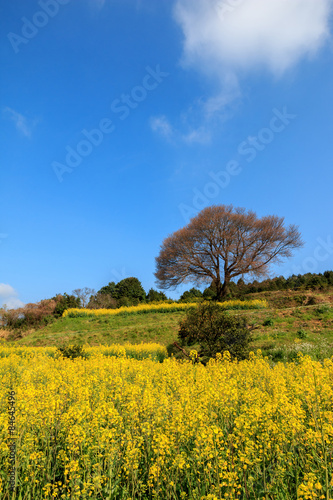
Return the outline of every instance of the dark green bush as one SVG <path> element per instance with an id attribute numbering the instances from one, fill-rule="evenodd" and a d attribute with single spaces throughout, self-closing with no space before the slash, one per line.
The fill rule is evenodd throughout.
<path id="1" fill-rule="evenodd" d="M 89 357 L 85 351 L 84 352 L 83 346 L 77 344 L 75 345 L 68 345 L 63 347 L 59 347 L 57 350 L 60 355 L 65 358 L 69 358 L 72 359 L 80 357 L 85 358 Z"/>
<path id="2" fill-rule="evenodd" d="M 306 338 L 308 334 L 307 333 L 304 329 L 299 329 L 297 332 L 297 334 L 298 338 L 302 339 Z"/>
<path id="3" fill-rule="evenodd" d="M 263 326 L 273 326 L 274 324 L 274 320 L 271 318 L 266 319 L 263 323 Z"/>
<path id="4" fill-rule="evenodd" d="M 188 346 L 199 345 L 201 350 L 198 354 L 200 358 L 207 358 L 215 357 L 216 353 L 229 351 L 232 359 L 247 359 L 249 352 L 249 344 L 251 340 L 251 334 L 244 317 L 237 316 L 232 316 L 227 312 L 222 310 L 217 304 L 210 302 L 204 302 L 194 309 L 189 310 L 184 320 L 180 322 L 180 328 L 178 333 L 178 337 L 181 344 Z"/>
<path id="5" fill-rule="evenodd" d="M 301 306 L 304 305 L 307 299 L 307 296 L 305 295 L 297 295 L 299 296 L 295 296 L 294 299 L 297 304 Z"/>

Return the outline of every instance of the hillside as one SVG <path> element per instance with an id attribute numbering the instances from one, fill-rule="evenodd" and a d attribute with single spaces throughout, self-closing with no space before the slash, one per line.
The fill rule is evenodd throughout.
<path id="1" fill-rule="evenodd" d="M 263 310 L 241 311 L 230 311 L 230 314 L 241 314 L 246 316 L 249 324 L 253 327 L 253 350 L 261 349 L 265 355 L 269 355 L 273 361 L 294 359 L 299 351 L 310 355 L 316 359 L 333 356 L 333 290 L 329 289 L 324 292 L 316 291 L 303 292 L 289 291 L 264 292 L 248 295 L 249 299 L 267 299 L 270 308 Z M 182 311 L 168 313 L 161 313 L 155 312 L 124 316 L 120 315 L 89 318 L 62 318 L 42 329 L 30 332 L 24 332 L 21 338 L 16 338 L 12 335 L 6 340 L 13 341 L 14 345 L 37 346 L 58 346 L 69 343 L 74 344 L 104 345 L 129 343 L 133 344 L 151 342 L 155 342 L 166 346 L 176 340 L 179 322 L 186 314 Z"/>

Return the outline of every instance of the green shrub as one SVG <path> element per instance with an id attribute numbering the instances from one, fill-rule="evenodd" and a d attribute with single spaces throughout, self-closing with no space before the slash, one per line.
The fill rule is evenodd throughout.
<path id="1" fill-rule="evenodd" d="M 83 346 L 77 344 L 75 345 L 68 345 L 63 347 L 59 347 L 57 350 L 60 355 L 65 358 L 69 358 L 72 359 L 80 357 L 85 358 L 89 357 L 85 351 L 84 352 Z"/>
<path id="2" fill-rule="evenodd" d="M 274 320 L 271 318 L 266 319 L 263 323 L 263 326 L 273 326 L 274 324 Z"/>
<path id="3" fill-rule="evenodd" d="M 244 359 L 248 357 L 249 351 L 249 344 L 251 340 L 251 334 L 244 317 L 238 317 L 232 316 L 227 312 L 222 310 L 217 304 L 204 302 L 194 309 L 189 310 L 184 320 L 180 321 L 180 327 L 178 335 L 181 345 L 192 346 L 196 344 L 200 346 L 201 350 L 198 354 L 200 358 L 209 358 L 213 357 L 218 353 L 229 351 L 232 359 Z"/>
<path id="4" fill-rule="evenodd" d="M 302 339 L 306 338 L 308 334 L 307 333 L 304 329 L 299 329 L 297 332 L 297 334 L 298 338 Z"/>
<path id="5" fill-rule="evenodd" d="M 315 313 L 318 315 L 322 315 L 330 312 L 331 310 L 330 306 L 326 305 L 321 305 L 315 309 Z"/>
<path id="6" fill-rule="evenodd" d="M 271 360 L 274 362 L 279 362 L 284 360 L 285 358 L 285 353 L 283 348 L 276 348 L 272 350 L 270 354 Z"/>
<path id="7" fill-rule="evenodd" d="M 301 306 L 304 305 L 307 299 L 307 296 L 305 295 L 298 295 L 300 296 L 295 296 L 294 299 L 297 304 Z"/>

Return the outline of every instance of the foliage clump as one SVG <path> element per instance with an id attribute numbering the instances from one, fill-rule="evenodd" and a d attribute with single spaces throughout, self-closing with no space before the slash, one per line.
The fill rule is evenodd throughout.
<path id="1" fill-rule="evenodd" d="M 99 290 L 96 295 L 91 296 L 87 307 L 90 309 L 126 307 L 146 302 L 146 293 L 142 286 L 141 282 L 136 277 L 130 277 L 122 280 L 116 284 L 115 282 L 111 282 Z"/>
<path id="2" fill-rule="evenodd" d="M 146 296 L 146 301 L 149 302 L 163 302 L 168 300 L 167 296 L 162 292 L 160 292 L 152 288 L 151 288 Z"/>
<path id="3" fill-rule="evenodd" d="M 88 356 L 84 349 L 82 345 L 76 344 L 74 345 L 69 345 L 61 347 L 60 346 L 57 350 L 58 352 L 62 357 L 71 359 L 78 358 L 87 358 Z"/>
<path id="4" fill-rule="evenodd" d="M 195 288 L 191 288 L 190 290 L 184 292 L 181 296 L 179 300 L 179 302 L 194 302 L 202 300 L 203 294 L 200 290 Z"/>
<path id="5" fill-rule="evenodd" d="M 232 359 L 244 359 L 248 358 L 249 352 L 249 346 L 251 339 L 251 331 L 247 325 L 246 318 L 239 316 L 232 316 L 216 304 L 209 302 L 204 302 L 194 309 L 188 311 L 185 319 L 180 322 L 180 328 L 178 334 L 178 338 L 182 346 L 188 346 L 199 345 L 201 350 L 198 354 L 202 361 L 206 361 L 210 358 L 215 357 L 217 353 L 229 352 Z"/>
<path id="6" fill-rule="evenodd" d="M 298 330 L 297 333 L 298 338 L 303 339 L 305 339 L 307 336 L 307 332 L 303 329 L 302 328 Z"/>
<path id="7" fill-rule="evenodd" d="M 73 295 L 67 295 L 65 292 L 63 295 L 59 294 L 51 299 L 46 299 L 36 303 L 30 303 L 16 309 L 4 310 L 1 314 L 1 320 L 2 324 L 6 329 L 21 332 L 25 330 L 41 328 L 54 321 L 55 318 L 61 317 L 65 310 L 69 308 L 80 308 L 80 300 Z"/>
<path id="8" fill-rule="evenodd" d="M 81 301 L 79 297 L 75 297 L 74 295 L 70 295 L 66 293 L 62 294 L 64 295 L 58 295 L 52 299 L 56 301 L 56 306 L 53 313 L 56 318 L 58 318 L 62 316 L 64 311 L 67 309 L 72 308 L 80 308 L 81 306 Z"/>

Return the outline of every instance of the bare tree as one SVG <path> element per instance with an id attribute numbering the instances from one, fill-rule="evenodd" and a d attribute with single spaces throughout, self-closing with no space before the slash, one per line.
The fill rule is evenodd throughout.
<path id="1" fill-rule="evenodd" d="M 183 228 L 173 233 L 164 240 L 159 255 L 156 259 L 156 275 L 158 287 L 164 289 L 178 286 L 183 283 L 205 283 L 214 282 L 219 300 L 225 297 L 229 291 L 229 283 L 232 278 L 249 274 L 256 277 L 267 276 L 271 264 L 278 263 L 284 258 L 290 257 L 293 250 L 304 245 L 297 227 L 291 224 L 288 228 L 284 228 L 284 219 L 276 216 L 266 216 L 259 219 L 254 212 L 231 206 L 219 205 L 205 208 Z"/>
<path id="2" fill-rule="evenodd" d="M 85 288 L 73 290 L 73 295 L 79 298 L 83 307 L 85 308 L 87 305 L 91 296 L 95 294 L 95 290 L 87 287 L 83 287 Z"/>

